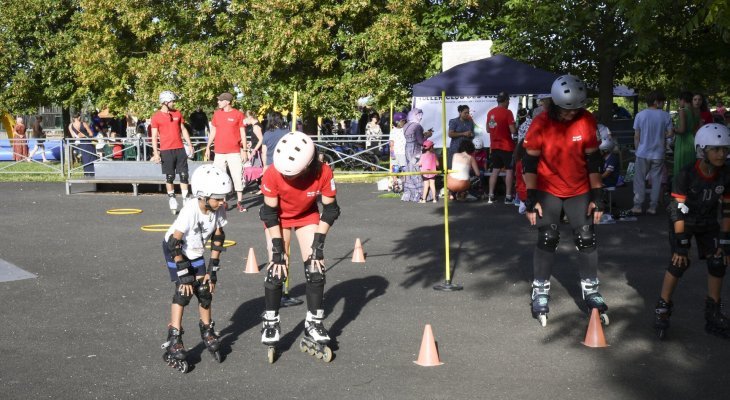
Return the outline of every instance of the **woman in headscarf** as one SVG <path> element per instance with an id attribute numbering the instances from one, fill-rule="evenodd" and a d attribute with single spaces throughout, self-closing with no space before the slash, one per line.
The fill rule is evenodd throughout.
<path id="1" fill-rule="evenodd" d="M 419 172 L 420 168 L 417 164 L 421 154 L 422 145 L 427 136 L 424 136 L 424 131 L 420 123 L 423 116 L 423 110 L 414 107 L 408 114 L 407 121 L 403 128 L 403 132 L 406 140 L 405 152 L 406 164 L 404 172 Z M 418 202 L 421 198 L 423 183 L 421 175 L 404 176 L 403 194 L 401 198 L 402 201 L 409 201 Z M 425 133 L 430 136 L 431 129 Z M 428 198 L 423 200 L 428 201 L 432 199 Z"/>

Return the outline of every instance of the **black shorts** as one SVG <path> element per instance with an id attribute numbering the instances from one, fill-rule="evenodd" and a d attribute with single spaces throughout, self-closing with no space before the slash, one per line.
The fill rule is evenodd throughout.
<path id="1" fill-rule="evenodd" d="M 512 163 L 512 159 L 513 153 L 511 152 L 497 149 L 493 149 L 490 154 L 490 161 L 492 169 L 508 169 L 508 170 L 513 168 Z"/>
<path id="2" fill-rule="evenodd" d="M 699 259 L 703 260 L 715 254 L 718 248 L 717 240 L 719 232 L 719 226 L 695 227 L 689 225 L 685 225 L 685 232 L 688 236 L 691 244 L 692 237 L 694 237 L 697 247 L 697 251 Z M 669 240 L 672 253 L 676 252 L 676 236 L 674 232 L 673 224 L 670 221 L 669 232 Z"/>
<path id="3" fill-rule="evenodd" d="M 162 173 L 166 175 L 173 175 L 183 173 L 187 174 L 188 172 L 187 155 L 184 148 L 177 149 L 165 150 L 160 151 Z"/>

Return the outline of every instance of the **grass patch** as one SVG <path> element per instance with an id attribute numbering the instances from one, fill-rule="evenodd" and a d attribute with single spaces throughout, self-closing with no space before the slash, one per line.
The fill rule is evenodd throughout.
<path id="1" fill-rule="evenodd" d="M 33 162 L 20 162 L 9 166 L 10 162 L 0 162 L 0 182 L 65 182 L 65 175 L 62 173 L 63 167 L 60 162 L 52 162 L 44 164 Z"/>
<path id="2" fill-rule="evenodd" d="M 387 192 L 389 193 L 384 193 L 377 196 L 379 198 L 394 198 L 399 199 L 401 196 L 401 194 L 397 193 Z"/>

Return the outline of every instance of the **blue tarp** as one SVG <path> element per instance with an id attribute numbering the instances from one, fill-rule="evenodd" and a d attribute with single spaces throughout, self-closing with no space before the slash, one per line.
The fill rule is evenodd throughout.
<path id="1" fill-rule="evenodd" d="M 505 91 L 511 95 L 521 95 L 549 93 L 552 82 L 561 75 L 536 68 L 503 55 L 495 55 L 488 58 L 469 62 L 459 65 L 413 86 L 413 97 L 420 97 L 441 96 L 441 91 L 445 91 L 447 96 L 480 96 L 497 95 L 500 91 Z"/>

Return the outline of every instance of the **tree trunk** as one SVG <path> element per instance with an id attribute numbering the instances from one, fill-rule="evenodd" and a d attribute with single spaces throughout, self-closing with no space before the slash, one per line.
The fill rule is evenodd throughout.
<path id="1" fill-rule="evenodd" d="M 599 122 L 606 125 L 611 122 L 612 118 L 613 91 L 614 85 L 614 80 L 616 61 L 605 52 L 599 52 L 598 66 L 599 78 L 598 86 L 599 96 Z"/>
<path id="2" fill-rule="evenodd" d="M 71 121 L 70 114 L 70 109 L 67 107 L 62 107 L 62 126 L 64 135 L 62 135 L 66 138 L 71 137 L 68 127 Z"/>

